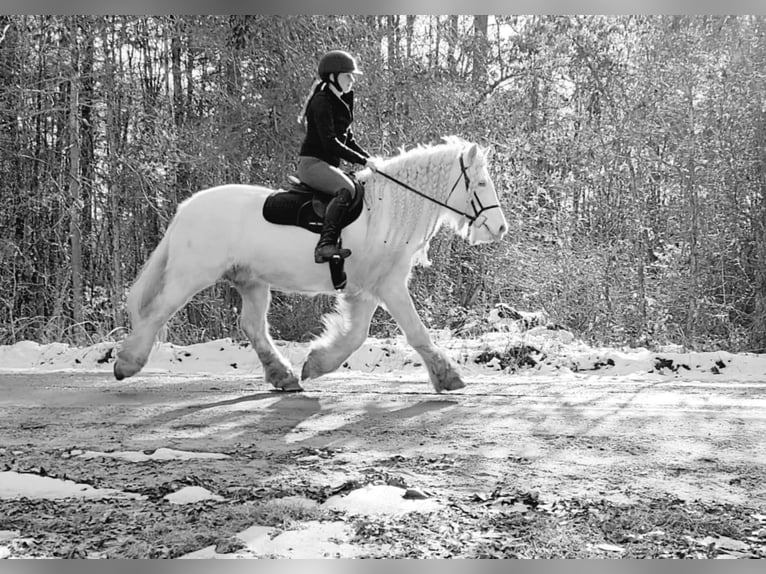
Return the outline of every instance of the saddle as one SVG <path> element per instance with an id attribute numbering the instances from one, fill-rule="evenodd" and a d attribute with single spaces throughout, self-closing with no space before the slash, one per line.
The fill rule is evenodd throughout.
<path id="1" fill-rule="evenodd" d="M 275 191 L 266 198 L 263 208 L 264 219 L 269 222 L 280 225 L 290 225 L 297 226 L 317 234 L 321 233 L 327 205 L 333 196 L 310 187 L 293 176 L 288 176 L 288 184 L 284 190 Z M 361 214 L 364 202 L 364 185 L 349 174 L 354 182 L 356 193 L 345 217 L 341 223 L 342 228 L 346 227 L 358 218 Z M 343 269 L 345 261 L 341 258 L 333 258 L 329 263 L 334 289 L 339 290 L 344 289 L 346 282 L 346 275 Z"/>
<path id="2" fill-rule="evenodd" d="M 263 207 L 263 215 L 266 220 L 274 224 L 298 226 L 318 234 L 321 230 L 327 205 L 333 196 L 310 187 L 293 176 L 289 176 L 287 188 L 273 193 L 268 196 Z M 342 224 L 344 228 L 357 219 L 361 213 L 363 205 L 364 185 L 360 182 L 353 179 L 356 191 L 355 197 Z"/>

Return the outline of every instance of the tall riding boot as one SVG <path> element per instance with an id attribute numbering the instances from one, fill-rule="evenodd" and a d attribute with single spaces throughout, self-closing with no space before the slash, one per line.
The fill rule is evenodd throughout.
<path id="1" fill-rule="evenodd" d="M 349 208 L 352 199 L 351 191 L 346 188 L 342 188 L 334 198 L 327 204 L 323 225 L 318 243 L 315 250 L 315 263 L 323 263 L 338 255 L 345 259 L 351 255 L 351 250 L 338 247 L 342 222 Z"/>

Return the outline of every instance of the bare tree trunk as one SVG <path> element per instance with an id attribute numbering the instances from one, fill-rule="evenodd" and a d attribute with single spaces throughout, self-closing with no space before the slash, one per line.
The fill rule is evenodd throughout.
<path id="1" fill-rule="evenodd" d="M 699 314 L 699 276 L 700 272 L 699 265 L 699 222 L 695 156 L 696 152 L 696 142 L 694 134 L 695 122 L 693 96 L 693 88 L 690 84 L 687 89 L 689 131 L 691 140 L 688 154 L 686 180 L 687 205 L 689 212 L 689 280 L 688 303 L 688 313 L 686 325 L 686 336 L 690 344 L 693 344 L 697 333 L 697 322 Z"/>
<path id="2" fill-rule="evenodd" d="M 446 35 L 448 48 L 447 59 L 447 66 L 449 72 L 453 77 L 457 75 L 457 61 L 456 54 L 459 35 L 458 25 L 459 19 L 457 15 L 450 15 L 448 18 Z"/>
<path id="3" fill-rule="evenodd" d="M 175 17 L 171 17 L 171 28 L 172 32 L 171 45 L 171 55 L 173 122 L 174 130 L 173 136 L 174 144 L 173 148 L 177 149 L 183 142 L 182 132 L 185 119 L 184 95 L 182 85 L 183 78 L 181 68 L 182 44 L 181 36 L 182 24 Z M 185 193 L 189 187 L 187 170 L 181 158 L 182 152 L 176 151 L 172 154 L 170 163 L 172 176 L 169 193 L 171 200 L 169 212 L 173 213 L 179 201 L 179 192 Z"/>
<path id="4" fill-rule="evenodd" d="M 108 209 L 107 216 L 112 253 L 111 264 L 110 297 L 112 313 L 113 328 L 124 327 L 124 314 L 122 310 L 122 294 L 124 290 L 122 263 L 121 221 L 120 217 L 121 207 L 115 183 L 118 177 L 118 164 L 120 155 L 119 130 L 116 116 L 119 105 L 114 80 L 114 41 L 109 34 L 115 34 L 113 27 L 104 21 L 102 31 L 102 42 L 104 54 L 104 78 L 106 105 L 105 110 L 105 123 L 107 174 L 106 180 Z M 117 18 L 113 16 L 107 18 Z"/>
<path id="5" fill-rule="evenodd" d="M 416 16 L 412 15 L 407 15 L 406 20 L 406 58 L 408 59 L 412 58 L 413 35 L 415 26 Z"/>
<path id="6" fill-rule="evenodd" d="M 428 55 L 429 69 L 436 69 L 439 65 L 439 45 L 441 40 L 440 29 L 440 17 L 437 15 L 431 15 L 429 18 L 429 48 Z"/>
<path id="7" fill-rule="evenodd" d="M 80 224 L 82 204 L 80 182 L 80 136 L 79 132 L 80 122 L 79 106 L 80 86 L 81 81 L 79 68 L 78 17 L 73 15 L 69 20 L 71 66 L 69 102 L 69 172 L 70 220 L 71 261 L 72 283 L 72 316 L 75 324 L 80 325 L 83 320 L 82 243 Z M 75 333 L 76 340 L 80 337 L 78 329 Z"/>
<path id="8" fill-rule="evenodd" d="M 387 18 L 387 53 L 389 70 L 395 69 L 398 60 L 399 50 L 399 38 L 400 34 L 399 29 L 399 17 L 395 15 L 389 15 Z"/>
<path id="9" fill-rule="evenodd" d="M 754 215 L 755 219 L 752 224 L 755 242 L 754 265 L 754 278 L 755 282 L 753 319 L 752 323 L 751 346 L 753 351 L 761 353 L 766 352 L 766 150 L 766 114 L 761 112 L 757 137 L 760 141 L 760 153 L 759 178 L 760 184 L 759 203 Z"/>
<path id="10" fill-rule="evenodd" d="M 476 86 L 483 86 L 487 81 L 488 38 L 488 15 L 475 15 L 474 20 L 473 71 L 473 80 Z"/>
<path id="11" fill-rule="evenodd" d="M 752 340 L 751 345 L 754 352 L 762 353 L 766 352 L 766 188 L 763 188 L 759 218 L 756 225 L 756 258 L 757 264 L 755 268 L 755 302 L 753 318 Z"/>
<path id="12" fill-rule="evenodd" d="M 174 123 L 178 128 L 183 124 L 184 116 L 184 94 L 182 88 L 181 56 L 182 54 L 182 44 L 180 36 L 182 24 L 174 17 L 172 17 L 171 59 L 171 64 L 173 87 L 173 99 L 172 97 Z"/>
<path id="13" fill-rule="evenodd" d="M 646 255 L 648 246 L 646 229 L 638 229 L 636 235 L 633 257 L 636 263 L 637 289 L 637 299 L 639 311 L 640 323 L 635 330 L 636 336 L 643 339 L 648 333 L 647 293 L 646 288 Z M 638 184 L 638 179 L 633 159 L 628 155 L 627 163 L 630 175 L 630 187 L 634 208 L 639 214 L 639 221 L 643 221 L 645 216 L 642 200 Z M 637 341 L 643 343 L 645 341 Z"/>
<path id="14" fill-rule="evenodd" d="M 97 195 L 94 183 L 96 179 L 96 155 L 95 128 L 96 114 L 94 108 L 95 97 L 94 66 L 94 36 L 91 32 L 91 17 L 86 15 L 80 23 L 84 32 L 79 75 L 81 79 L 79 91 L 79 132 L 81 153 L 80 158 L 80 193 L 82 200 L 81 219 L 81 230 L 83 249 L 83 271 L 84 283 L 83 288 L 87 292 L 98 279 L 98 251 L 94 239 L 97 234 L 98 225 L 97 208 Z"/>

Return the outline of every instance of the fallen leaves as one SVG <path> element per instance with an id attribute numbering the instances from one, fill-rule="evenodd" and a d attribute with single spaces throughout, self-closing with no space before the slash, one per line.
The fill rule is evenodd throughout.
<path id="1" fill-rule="evenodd" d="M 606 552 L 621 553 L 625 552 L 625 548 L 620 546 L 604 543 L 601 543 L 593 545 L 589 545 L 590 548 L 594 548 L 598 550 L 602 550 Z"/>
<path id="2" fill-rule="evenodd" d="M 415 500 L 435 497 L 446 503 L 434 512 L 377 519 L 355 519 L 357 543 L 369 545 L 371 555 L 402 558 L 494 557 L 499 558 L 766 558 L 766 518 L 765 509 L 662 497 L 621 505 L 607 498 L 563 498 L 552 493 L 521 489 L 516 478 L 479 492 L 455 492 L 426 472 L 438 471 L 439 480 L 452 472 L 461 459 L 446 454 L 410 457 L 397 456 L 353 466 L 345 460 L 336 462 L 338 449 L 305 447 L 273 453 L 235 448 L 228 453 L 233 459 L 195 470 L 183 460 L 135 465 L 96 460 L 73 460 L 80 452 L 76 448 L 46 456 L 40 453 L 14 454 L 8 464 L 42 475 L 61 475 L 76 469 L 79 477 L 107 487 L 115 484 L 150 495 L 145 502 L 122 501 L 80 502 L 0 501 L 0 530 L 0 557 L 32 556 L 134 558 L 175 557 L 210 544 L 221 554 L 237 552 L 241 547 L 234 534 L 256 523 L 285 525 L 285 505 L 268 505 L 289 496 L 302 496 L 321 503 L 333 494 L 346 493 L 369 484 L 385 484 L 402 488 L 403 498 Z M 163 497 L 184 487 L 203 486 L 227 499 L 219 502 L 193 502 L 186 508 L 173 508 Z M 292 469 L 292 475 L 276 472 L 273 479 L 255 478 L 243 471 L 236 475 L 226 471 L 247 464 L 253 459 L 271 468 Z M 309 514 L 295 511 L 289 517 L 299 527 Z M 302 472 L 308 468 L 331 468 L 325 475 Z M 321 511 L 311 510 L 311 517 L 321 519 Z"/>

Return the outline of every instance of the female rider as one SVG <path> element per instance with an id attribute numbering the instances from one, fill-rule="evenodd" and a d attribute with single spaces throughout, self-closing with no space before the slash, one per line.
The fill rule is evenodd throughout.
<path id="1" fill-rule="evenodd" d="M 334 50 L 325 54 L 319 61 L 318 70 L 319 80 L 315 82 L 298 121 L 305 121 L 306 134 L 300 149 L 297 173 L 300 180 L 310 186 L 333 196 L 326 208 L 325 218 L 318 243 L 315 249 L 315 261 L 322 264 L 336 255 L 346 259 L 352 252 L 348 249 L 340 249 L 338 243 L 342 222 L 355 196 L 355 187 L 352 181 L 339 167 L 341 159 L 377 170 L 378 162 L 356 142 L 350 127 L 353 121 L 353 86 L 357 76 L 362 74 L 354 58 L 346 51 Z"/>

